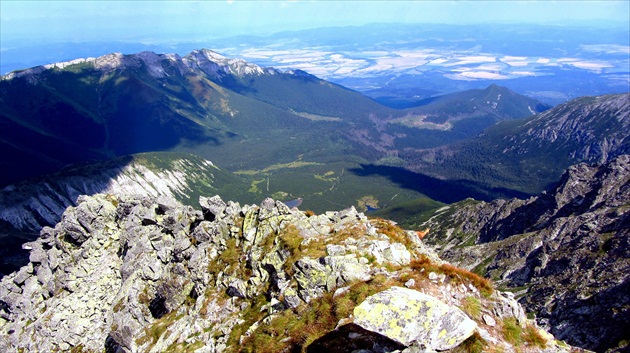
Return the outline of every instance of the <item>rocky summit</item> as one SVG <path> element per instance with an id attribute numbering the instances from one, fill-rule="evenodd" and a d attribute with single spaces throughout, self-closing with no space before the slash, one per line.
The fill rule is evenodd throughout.
<path id="1" fill-rule="evenodd" d="M 241 205 L 215 197 L 199 199 L 201 209 L 185 206 L 168 197 L 146 198 L 100 194 L 80 197 L 76 207 L 69 207 L 54 228 L 44 226 L 38 239 L 25 245 L 30 251 L 30 262 L 20 270 L 4 277 L 0 284 L 0 350 L 4 352 L 322 352 L 568 352 L 574 350 L 528 320 L 522 307 L 514 300 L 513 294 L 496 291 L 490 281 L 444 262 L 423 244 L 415 232 L 408 232 L 383 219 L 370 219 L 353 208 L 316 215 L 267 198 L 259 205 Z"/>

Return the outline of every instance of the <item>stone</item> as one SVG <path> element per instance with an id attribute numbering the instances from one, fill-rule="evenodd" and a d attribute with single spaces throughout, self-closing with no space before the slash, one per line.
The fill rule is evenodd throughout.
<path id="1" fill-rule="evenodd" d="M 308 303 L 313 299 L 321 296 L 326 291 L 330 274 L 330 269 L 328 269 L 317 261 L 307 258 L 305 258 L 297 261 L 294 265 L 295 272 L 294 277 L 298 284 L 298 292 L 301 299 Z"/>
<path id="2" fill-rule="evenodd" d="M 403 244 L 397 243 L 393 243 L 383 251 L 383 256 L 385 261 L 397 265 L 403 266 L 409 264 L 411 260 L 411 253 L 407 250 Z"/>
<path id="3" fill-rule="evenodd" d="M 85 351 L 126 352 L 151 352 L 194 349 L 199 352 L 220 352 L 238 347 L 227 347 L 234 342 L 248 342 L 244 337 L 231 337 L 236 325 L 245 324 L 244 313 L 262 308 L 264 316 L 245 327 L 245 334 L 255 334 L 255 328 L 263 328 L 286 309 L 300 314 L 316 298 L 334 291 L 333 300 L 347 301 L 349 294 L 372 283 L 387 283 L 400 278 L 405 268 L 393 271 L 389 265 L 407 263 L 407 253 L 415 257 L 417 253 L 394 244 L 385 236 L 370 228 L 370 221 L 354 209 L 310 217 L 270 199 L 257 206 L 241 206 L 232 202 L 225 203 L 219 198 L 203 199 L 205 214 L 167 199 L 144 197 L 118 197 L 114 203 L 109 196 L 81 197 L 81 222 L 77 220 L 77 209 L 69 208 L 62 222 L 46 230 L 46 238 L 30 243 L 31 263 L 0 281 L 0 351 L 60 351 L 81 347 Z M 464 314 L 433 299 L 422 302 L 414 295 L 399 291 L 376 304 L 377 309 L 361 309 L 390 289 L 369 297 L 309 348 L 333 353 L 353 351 L 425 353 L 449 346 L 450 340 L 458 341 L 462 323 L 456 320 Z M 416 327 L 414 339 L 388 338 L 380 332 L 355 324 L 375 319 L 366 313 L 378 313 L 381 320 L 391 316 L 387 311 L 405 313 L 396 320 L 404 329 Z M 290 226 L 297 228 L 305 239 L 302 243 L 304 250 L 317 250 L 321 257 L 311 258 L 302 253 L 289 253 L 278 238 Z M 407 286 L 428 287 L 444 300 L 453 300 L 451 286 L 422 280 L 422 284 L 407 281 Z M 518 304 L 510 298 L 496 299 L 503 314 L 513 313 Z M 347 235 L 347 227 L 356 233 L 354 238 L 337 238 L 333 228 Z M 70 237 L 68 231 L 79 225 L 77 238 Z M 491 313 L 494 309 L 494 298 L 484 303 Z M 279 342 L 289 342 L 294 338 L 277 336 Z M 223 253 L 234 240 L 228 257 Z M 379 258 L 382 264 L 374 263 L 373 258 Z M 394 287 L 422 295 L 409 289 Z"/>
<path id="4" fill-rule="evenodd" d="M 227 204 L 217 195 L 210 198 L 199 196 L 199 203 L 202 209 L 203 215 L 205 219 L 209 221 L 213 221 L 218 218 L 220 219 L 224 214 L 227 207 Z"/>
<path id="5" fill-rule="evenodd" d="M 496 321 L 489 315 L 488 314 L 484 314 L 483 313 L 482 318 L 485 324 L 491 327 L 493 327 L 496 325 Z"/>
<path id="6" fill-rule="evenodd" d="M 392 287 L 386 290 L 368 297 L 354 309 L 354 323 L 366 329 L 383 335 L 406 346 L 416 343 L 425 344 L 428 348 L 440 351 L 454 348 L 471 336 L 477 327 L 476 323 L 470 319 L 458 308 L 452 307 L 433 297 L 414 290 L 400 287 Z"/>

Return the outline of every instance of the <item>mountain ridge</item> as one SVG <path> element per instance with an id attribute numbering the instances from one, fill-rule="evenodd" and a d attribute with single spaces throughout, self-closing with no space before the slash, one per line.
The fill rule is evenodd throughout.
<path id="1" fill-rule="evenodd" d="M 610 308 L 626 308 L 630 302 L 628 287 L 630 224 L 629 200 L 630 180 L 630 154 L 617 157 L 604 164 L 578 164 L 569 168 L 554 189 L 526 200 L 513 199 L 488 202 L 463 201 L 440 209 L 423 226 L 432 230 L 422 239 L 438 248 L 441 256 L 454 263 L 499 281 L 503 287 L 514 290 L 520 297 L 520 302 L 537 315 L 538 322 L 572 344 L 600 352 L 609 351 L 627 352 L 628 333 L 622 329 L 630 324 L 630 314 L 624 309 L 617 311 Z"/>
<path id="2" fill-rule="evenodd" d="M 563 104 L 539 114 L 523 120 L 504 121 L 487 129 L 475 139 L 433 149 L 421 150 L 406 149 L 402 158 L 408 161 L 409 169 L 442 178 L 457 178 L 489 183 L 495 186 L 512 188 L 534 195 L 556 183 L 566 168 L 580 162 L 604 162 L 630 151 L 630 93 L 604 96 L 579 98 Z"/>
<path id="3" fill-rule="evenodd" d="M 0 335 L 0 347 L 7 351 L 103 351 L 113 353 L 138 351 L 221 352 L 321 351 L 342 352 L 351 349 L 398 353 L 449 351 L 453 353 L 472 345 L 482 349 L 524 349 L 532 353 L 570 352 L 575 350 L 536 327 L 510 295 L 495 291 L 490 282 L 443 262 L 418 239 L 414 232 L 406 232 L 385 220 L 370 220 L 353 208 L 311 216 L 268 198 L 259 205 L 241 205 L 215 197 L 200 197 L 201 210 L 181 205 L 171 198 L 132 198 L 101 194 L 81 197 L 77 206 L 69 208 L 55 228 L 43 228 L 39 239 L 26 245 L 31 252 L 29 264 L 0 281 L 0 328 L 9 334 Z M 506 326 L 519 333 L 518 340 L 502 332 Z"/>
<path id="4" fill-rule="evenodd" d="M 5 127 L 0 133 L 0 149 L 7 158 L 0 163 L 8 171 L 0 177 L 0 186 L 57 170 L 71 163 L 97 161 L 135 153 L 170 150 L 196 154 L 230 171 L 264 169 L 271 165 L 301 160 L 317 162 L 342 156 L 358 157 L 369 163 L 396 155 L 401 149 L 439 146 L 469 136 L 472 132 L 464 133 L 470 125 L 478 129 L 495 122 L 496 118 L 481 118 L 476 115 L 459 115 L 436 130 L 434 122 L 424 122 L 430 114 L 413 110 L 396 110 L 383 106 L 359 93 L 298 70 L 284 72 L 251 64 L 241 59 L 230 59 L 209 50 L 196 50 L 185 56 L 147 52 L 129 55 L 118 53 L 50 65 L 12 73 L 0 79 L 0 121 Z"/>

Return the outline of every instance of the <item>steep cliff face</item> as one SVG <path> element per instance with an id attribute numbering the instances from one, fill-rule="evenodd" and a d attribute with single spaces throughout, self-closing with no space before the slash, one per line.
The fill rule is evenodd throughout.
<path id="1" fill-rule="evenodd" d="M 237 176 L 220 169 L 205 159 L 190 154 L 165 152 L 141 154 L 119 158 L 110 161 L 70 167 L 57 173 L 8 186 L 0 190 L 0 274 L 5 275 L 18 269 L 28 262 L 28 253 L 20 248 L 22 243 L 36 239 L 40 229 L 45 226 L 52 226 L 61 220 L 61 216 L 67 207 L 76 205 L 77 198 L 81 195 L 89 195 L 99 193 L 108 193 L 116 195 L 165 196 L 171 197 L 188 204 L 195 201 L 201 193 L 211 192 L 242 200 L 249 200 L 246 183 Z"/>
<path id="2" fill-rule="evenodd" d="M 110 161 L 85 165 L 76 165 L 59 173 L 11 185 L 0 190 L 0 219 L 10 224 L 20 233 L 37 234 L 43 226 L 53 226 L 61 220 L 61 215 L 68 206 L 74 206 L 79 196 L 101 193 L 132 196 L 136 195 L 153 197 L 166 196 L 182 201 L 188 201 L 205 191 L 223 189 L 229 184 L 242 187 L 237 176 L 221 170 L 209 161 L 191 154 L 165 152 L 141 154 L 119 158 Z"/>
<path id="3" fill-rule="evenodd" d="M 381 219 L 370 220 L 354 209 L 310 215 L 267 198 L 260 206 L 245 206 L 215 198 L 200 197 L 201 211 L 178 203 L 169 197 L 137 198 L 99 194 L 92 197 L 80 197 L 77 207 L 70 207 L 55 228 L 44 227 L 38 240 L 25 245 L 30 249 L 30 264 L 0 281 L 0 349 L 7 352 L 31 351 L 182 352 L 270 352 L 291 351 L 316 352 L 417 352 L 490 350 L 532 352 L 570 352 L 570 348 L 535 326 L 511 296 L 494 290 L 489 281 L 443 262 L 419 240 L 414 232 L 406 232 Z"/>
<path id="4" fill-rule="evenodd" d="M 621 155 L 607 164 L 596 166 L 581 164 L 569 168 L 557 186 L 550 192 L 525 200 L 499 200 L 491 203 L 467 201 L 444 208 L 425 224 L 432 231 L 423 240 L 437 246 L 445 259 L 493 278 L 521 294 L 520 302 L 529 310 L 537 314 L 538 322 L 549 328 L 553 334 L 574 344 L 598 351 L 603 351 L 627 344 L 630 317 L 630 155 Z"/>

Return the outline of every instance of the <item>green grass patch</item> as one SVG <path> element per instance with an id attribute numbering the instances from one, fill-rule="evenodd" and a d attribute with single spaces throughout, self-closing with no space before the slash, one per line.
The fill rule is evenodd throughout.
<path id="1" fill-rule="evenodd" d="M 481 317 L 481 311 L 482 307 L 481 303 L 478 298 L 472 296 L 468 296 L 463 298 L 461 302 L 461 309 L 470 316 L 473 320 L 479 320 Z"/>
<path id="2" fill-rule="evenodd" d="M 524 332 L 518 323 L 516 318 L 510 317 L 503 320 L 501 328 L 503 336 L 505 340 L 513 345 L 513 346 L 518 347 L 522 344 L 523 340 L 522 336 Z"/>
<path id="3" fill-rule="evenodd" d="M 486 352 L 487 342 L 481 337 L 479 333 L 475 331 L 472 336 L 467 339 L 458 346 L 449 351 L 451 353 L 482 353 Z"/>

